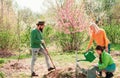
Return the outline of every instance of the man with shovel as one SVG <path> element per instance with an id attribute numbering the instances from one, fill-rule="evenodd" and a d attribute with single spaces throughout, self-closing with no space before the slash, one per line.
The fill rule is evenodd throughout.
<path id="1" fill-rule="evenodd" d="M 31 35 L 31 41 L 32 55 L 31 68 L 31 76 L 39 76 L 34 72 L 34 68 L 35 62 L 37 58 L 38 53 L 40 53 L 44 55 L 45 56 L 46 64 L 49 72 L 50 71 L 54 69 L 54 68 L 50 66 L 48 54 L 46 51 L 44 46 L 42 45 L 45 44 L 44 40 L 43 39 L 42 32 L 44 27 L 44 23 L 46 22 L 42 21 L 39 21 L 36 25 L 37 27 L 36 28 L 32 30 Z"/>

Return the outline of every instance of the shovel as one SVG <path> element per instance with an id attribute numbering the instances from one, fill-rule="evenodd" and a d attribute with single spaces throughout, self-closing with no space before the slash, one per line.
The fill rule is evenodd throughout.
<path id="1" fill-rule="evenodd" d="M 56 70 L 56 68 L 51 57 L 50 56 L 47 49 L 46 48 L 44 44 L 42 44 L 42 45 L 46 51 L 48 56 L 49 56 L 51 62 L 55 70 Z"/>

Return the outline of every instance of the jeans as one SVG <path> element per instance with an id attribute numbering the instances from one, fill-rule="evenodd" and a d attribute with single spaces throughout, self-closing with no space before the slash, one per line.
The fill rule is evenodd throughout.
<path id="1" fill-rule="evenodd" d="M 112 63 L 114 64 L 109 65 L 104 69 L 99 69 L 98 66 L 93 67 L 93 69 L 94 69 L 99 72 L 103 70 L 105 70 L 107 72 L 114 72 L 116 69 L 116 64 Z"/>
<path id="2" fill-rule="evenodd" d="M 46 51 L 42 48 L 32 48 L 32 55 L 31 68 L 31 72 L 34 72 L 34 67 L 36 59 L 37 61 L 37 57 L 38 53 L 40 53 L 44 55 L 45 57 L 46 63 L 48 70 L 50 67 L 49 58 L 47 54 L 46 55 Z"/>
<path id="3" fill-rule="evenodd" d="M 108 72 L 114 72 L 116 69 L 116 65 L 114 64 L 110 64 L 112 65 L 108 65 L 104 70 Z"/>

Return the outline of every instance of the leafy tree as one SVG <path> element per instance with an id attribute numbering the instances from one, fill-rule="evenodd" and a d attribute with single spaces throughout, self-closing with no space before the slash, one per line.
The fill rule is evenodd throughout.
<path id="1" fill-rule="evenodd" d="M 85 31 L 88 25 L 88 21 L 84 11 L 84 7 L 83 5 L 79 6 L 75 3 L 75 0 L 69 0 L 61 2 L 61 5 L 57 4 L 57 11 L 56 18 L 58 26 L 60 33 L 58 33 L 58 35 L 59 41 L 63 49 L 63 51 L 67 51 L 78 50 L 80 49 L 81 41 L 82 43 L 85 39 L 82 37 L 84 36 L 83 33 L 84 35 L 83 31 Z"/>

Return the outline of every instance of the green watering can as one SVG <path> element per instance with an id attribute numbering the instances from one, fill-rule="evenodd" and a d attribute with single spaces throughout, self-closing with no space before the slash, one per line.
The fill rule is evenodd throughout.
<path id="1" fill-rule="evenodd" d="M 91 62 L 95 60 L 96 57 L 95 56 L 93 51 L 87 51 L 89 52 L 85 52 L 84 55 L 85 59 L 81 60 L 77 60 L 80 61 L 87 61 Z"/>

